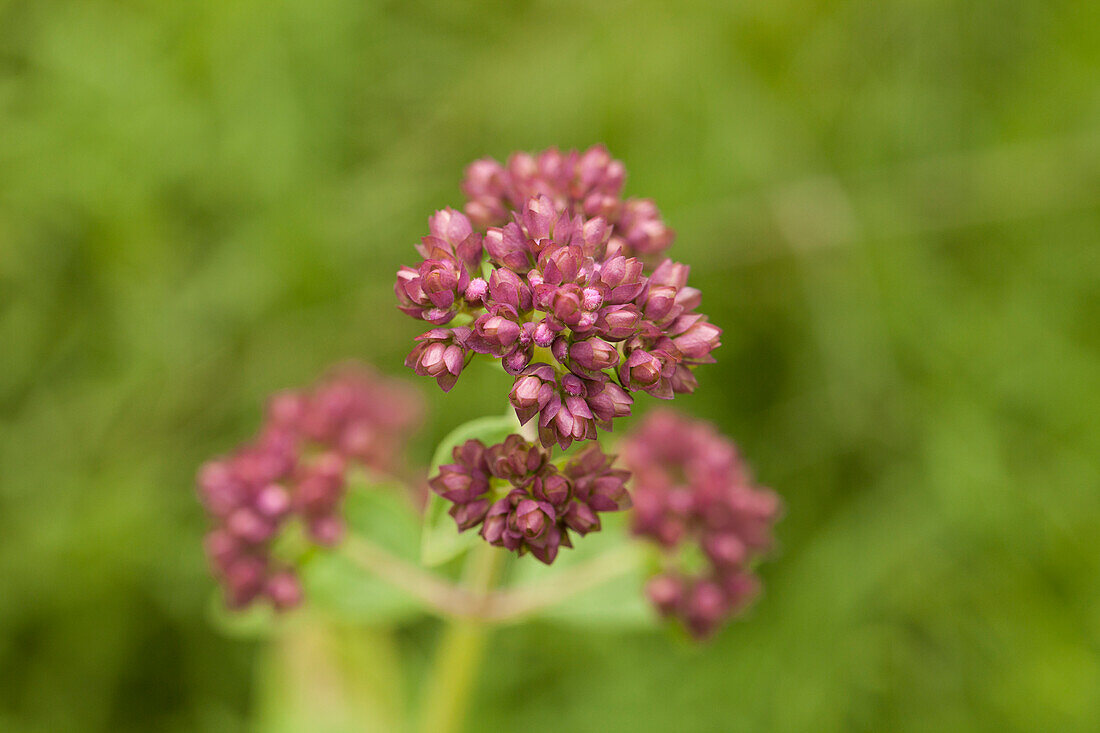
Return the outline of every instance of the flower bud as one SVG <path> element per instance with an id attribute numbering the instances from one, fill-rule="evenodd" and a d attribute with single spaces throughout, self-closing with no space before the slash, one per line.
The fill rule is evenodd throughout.
<path id="1" fill-rule="evenodd" d="M 683 355 L 685 359 L 695 362 L 714 361 L 709 353 L 720 345 L 721 329 L 706 321 L 700 315 L 689 317 L 683 317 L 677 321 L 686 320 L 691 323 L 679 335 L 672 337 L 672 342 Z"/>
<path id="2" fill-rule="evenodd" d="M 481 159 L 468 166 L 461 186 L 462 190 L 470 200 L 465 207 L 467 215 L 480 227 L 496 224 L 505 220 L 507 213 L 504 202 L 507 174 L 503 167 L 497 161 L 490 159 Z"/>
<path id="3" fill-rule="evenodd" d="M 308 525 L 308 533 L 312 540 L 321 546 L 334 546 L 342 539 L 344 532 L 344 525 L 341 519 L 335 516 L 328 515 L 315 518 Z"/>
<path id="4" fill-rule="evenodd" d="M 535 539 L 544 533 L 548 527 L 554 523 L 556 518 L 553 509 L 548 503 L 535 501 L 531 499 L 523 499 L 517 505 L 511 516 L 517 531 L 521 532 L 526 539 Z"/>
<path id="5" fill-rule="evenodd" d="M 457 246 L 467 238 L 473 231 L 470 221 L 462 214 L 450 208 L 446 208 L 434 213 L 429 219 L 429 230 L 432 236 L 442 239 L 453 247 Z"/>
<path id="6" fill-rule="evenodd" d="M 286 610 L 298 606 L 302 600 L 302 589 L 298 577 L 291 571 L 285 570 L 274 574 L 268 579 L 265 588 L 265 593 L 277 610 Z"/>
<path id="7" fill-rule="evenodd" d="M 562 336 L 557 336 L 551 344 L 551 353 L 559 364 L 566 364 L 568 360 L 569 343 L 568 339 Z"/>
<path id="8" fill-rule="evenodd" d="M 519 338 L 521 330 L 519 323 L 509 317 L 504 309 L 496 309 L 480 316 L 474 321 L 473 328 L 474 338 L 469 342 L 478 352 L 490 354 L 494 356 L 501 357 L 510 352 L 512 347 Z"/>
<path id="9" fill-rule="evenodd" d="M 491 505 L 485 517 L 480 534 L 489 544 L 499 546 L 503 544 L 508 527 L 508 518 L 512 508 L 510 501 L 506 498 L 502 498 Z"/>
<path id="10" fill-rule="evenodd" d="M 519 274 L 525 273 L 532 268 L 532 254 L 529 248 L 527 239 L 519 225 L 514 222 L 510 222 L 502 228 L 492 228 L 487 231 L 484 240 L 484 246 L 491 259 L 502 267 Z"/>
<path id="11" fill-rule="evenodd" d="M 643 265 L 639 260 L 618 255 L 609 259 L 601 265 L 598 283 L 605 293 L 605 302 L 612 305 L 622 305 L 634 301 L 643 291 L 647 282 L 643 272 Z"/>
<path id="12" fill-rule="evenodd" d="M 553 342 L 555 338 L 555 333 L 547 322 L 548 321 L 544 320 L 539 322 L 534 333 L 534 340 L 535 344 L 541 347 L 549 347 Z"/>
<path id="13" fill-rule="evenodd" d="M 560 403 L 555 387 L 556 379 L 552 367 L 540 362 L 529 366 L 515 381 L 509 396 L 521 425 L 530 421 L 533 416 L 549 406 Z"/>
<path id="14" fill-rule="evenodd" d="M 648 291 L 642 296 L 641 305 L 645 318 L 656 323 L 661 323 L 675 317 L 677 311 L 675 310 L 677 290 L 671 286 L 661 285 L 655 285 L 651 282 Z"/>
<path id="15" fill-rule="evenodd" d="M 696 583 L 689 593 L 684 611 L 685 621 L 690 631 L 699 638 L 705 638 L 710 636 L 725 616 L 729 606 L 724 592 L 718 584 L 709 580 L 704 580 Z"/>
<path id="16" fill-rule="evenodd" d="M 567 478 L 559 473 L 552 473 L 543 478 L 537 478 L 532 487 L 533 494 L 555 507 L 562 507 L 571 499 L 573 492 L 571 483 Z"/>
<path id="17" fill-rule="evenodd" d="M 291 510 L 291 497 L 284 488 L 277 484 L 269 484 L 258 493 L 254 502 L 255 509 L 261 516 L 271 519 L 279 519 Z"/>
<path id="18" fill-rule="evenodd" d="M 661 220 L 659 212 L 653 202 L 647 199 L 628 199 L 622 207 L 617 228 L 621 235 L 629 251 L 650 257 L 659 255 L 671 245 L 675 235 Z"/>
<path id="19" fill-rule="evenodd" d="M 550 311 L 559 322 L 569 326 L 577 324 L 583 314 L 581 292 L 578 286 L 569 284 L 555 289 L 548 299 L 548 306 Z"/>
<path id="20" fill-rule="evenodd" d="M 502 359 L 502 364 L 505 371 L 509 374 L 514 376 L 523 372 L 529 365 L 533 356 L 533 343 L 526 346 L 518 345 L 510 352 L 505 355 Z"/>
<path id="21" fill-rule="evenodd" d="M 568 538 L 558 526 L 552 525 L 541 536 L 527 540 L 525 546 L 538 560 L 548 565 L 553 563 L 557 556 L 562 545 L 571 546 L 568 542 Z"/>
<path id="22" fill-rule="evenodd" d="M 523 209 L 522 214 L 523 227 L 529 239 L 537 241 L 551 239 L 551 225 L 558 219 L 558 213 L 553 202 L 548 196 L 542 195 L 529 199 Z"/>
<path id="23" fill-rule="evenodd" d="M 244 552 L 247 545 L 226 529 L 217 529 L 208 533 L 204 539 L 204 548 L 211 564 L 218 568 L 223 569 L 229 566 L 233 560 Z"/>
<path id="24" fill-rule="evenodd" d="M 674 575 L 668 574 L 656 575 L 648 581 L 645 588 L 645 592 L 650 601 L 661 615 L 667 616 L 675 612 L 678 607 L 682 602 L 684 595 L 684 584 L 682 579 Z"/>
<path id="25" fill-rule="evenodd" d="M 605 430 L 610 430 L 613 419 L 630 415 L 633 398 L 619 386 L 608 379 L 601 384 L 595 383 L 589 383 L 587 401 L 596 419 Z"/>
<path id="26" fill-rule="evenodd" d="M 267 564 L 263 558 L 251 556 L 247 556 L 239 559 L 227 568 L 224 577 L 224 582 L 227 604 L 232 608 L 241 608 L 252 602 L 262 591 L 266 574 Z"/>
<path id="27" fill-rule="evenodd" d="M 572 283 L 577 278 L 585 259 L 581 248 L 576 246 L 563 246 L 544 249 L 538 260 L 539 270 L 545 283 L 555 285 L 560 285 L 564 283 Z"/>
<path id="28" fill-rule="evenodd" d="M 630 391 L 644 390 L 658 390 L 662 377 L 662 372 L 665 366 L 657 356 L 640 349 L 633 349 L 619 368 L 620 381 Z M 671 390 L 669 389 L 667 398 L 671 398 Z"/>
<path id="29" fill-rule="evenodd" d="M 606 340 L 611 341 L 621 341 L 636 335 L 641 319 L 641 314 L 634 305 L 627 305 L 600 309 L 595 326 L 595 333 Z"/>
<path id="30" fill-rule="evenodd" d="M 482 278 L 478 277 L 471 280 L 469 284 L 466 288 L 463 296 L 467 302 L 474 305 L 483 303 L 485 298 L 489 291 L 488 283 Z"/>
<path id="31" fill-rule="evenodd" d="M 204 504 L 211 513 L 218 516 L 226 516 L 244 500 L 245 486 L 233 474 L 233 469 L 229 463 L 221 461 L 210 461 L 201 467 L 198 478 L 199 490 Z"/>
<path id="32" fill-rule="evenodd" d="M 234 511 L 228 518 L 226 526 L 232 534 L 249 543 L 260 543 L 266 541 L 274 534 L 275 528 L 274 524 L 260 516 L 252 510 L 245 508 L 241 508 Z"/>
<path id="33" fill-rule="evenodd" d="M 574 502 L 570 504 L 564 519 L 566 525 L 571 529 L 575 531 L 582 536 L 590 532 L 599 530 L 601 526 L 599 518 L 595 511 L 588 504 L 581 502 Z"/>
<path id="34" fill-rule="evenodd" d="M 508 306 L 516 312 L 525 312 L 530 310 L 532 306 L 532 293 L 530 287 L 513 271 L 502 268 L 497 268 L 492 272 L 488 283 L 493 305 L 499 305 Z"/>
<path id="35" fill-rule="evenodd" d="M 285 428 L 294 426 L 301 421 L 307 409 L 307 398 L 302 394 L 291 391 L 286 391 L 276 395 L 268 402 L 267 411 L 267 416 L 271 425 Z"/>
<path id="36" fill-rule="evenodd" d="M 468 284 L 468 277 L 464 272 L 459 272 L 454 263 L 437 260 L 424 260 L 418 269 L 421 287 L 426 297 L 436 308 L 449 309 L 455 302 L 459 294 L 463 292 Z"/>
<path id="37" fill-rule="evenodd" d="M 746 546 L 735 533 L 713 534 L 704 539 L 702 545 L 706 554 L 715 565 L 724 568 L 735 568 L 745 561 L 747 554 Z"/>
<path id="38" fill-rule="evenodd" d="M 417 345 L 405 360 L 405 365 L 413 369 L 417 374 L 434 377 L 442 390 L 446 392 L 453 387 L 465 365 L 471 333 L 470 328 L 460 327 L 452 329 L 434 329 L 417 337 Z"/>
<path id="39" fill-rule="evenodd" d="M 461 504 L 457 503 L 452 506 L 448 513 L 454 518 L 460 532 L 470 529 L 482 523 L 489 509 L 490 503 L 488 499 L 479 499 Z"/>
<path id="40" fill-rule="evenodd" d="M 619 362 L 619 353 L 613 346 L 598 338 L 592 338 L 573 343 L 569 348 L 568 356 L 571 363 L 588 372 L 601 372 L 606 369 L 614 368 Z"/>
<path id="41" fill-rule="evenodd" d="M 582 307 L 589 312 L 597 309 L 603 304 L 603 297 L 598 288 L 588 287 L 583 289 L 582 294 Z"/>

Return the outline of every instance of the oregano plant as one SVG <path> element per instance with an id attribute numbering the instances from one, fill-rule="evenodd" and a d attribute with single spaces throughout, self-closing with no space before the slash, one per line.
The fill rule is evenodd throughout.
<path id="1" fill-rule="evenodd" d="M 415 248 L 421 260 L 396 274 L 397 308 L 431 327 L 418 336 L 405 364 L 448 392 L 475 358 L 495 363 L 514 380 L 509 393 L 485 399 L 508 409 L 457 426 L 440 444 L 426 473 L 403 462 L 403 443 L 423 419 L 423 400 L 417 389 L 363 366 L 341 365 L 311 388 L 274 395 L 256 438 L 227 456 L 207 462 L 198 473 L 199 494 L 214 524 L 205 539 L 210 564 L 224 591 L 220 623 L 241 633 L 280 635 L 307 608 L 317 620 L 385 629 L 427 614 L 446 621 L 433 664 L 407 717 L 426 731 L 459 730 L 486 636 L 492 626 L 540 617 L 560 623 L 646 627 L 666 618 L 693 639 L 707 639 L 748 604 L 760 589 L 753 565 L 772 545 L 772 526 L 782 509 L 776 494 L 755 484 L 732 442 L 710 425 L 665 409 L 652 411 L 610 452 L 607 436 L 643 395 L 667 401 L 698 388 L 695 368 L 713 361 L 722 333 L 699 310 L 703 294 L 688 285 L 689 268 L 665 256 L 674 236 L 651 200 L 622 197 L 625 168 L 600 145 L 583 152 L 514 153 L 504 165 L 488 158 L 469 165 L 463 184 L 465 210 L 443 209 L 429 218 L 428 233 Z"/>

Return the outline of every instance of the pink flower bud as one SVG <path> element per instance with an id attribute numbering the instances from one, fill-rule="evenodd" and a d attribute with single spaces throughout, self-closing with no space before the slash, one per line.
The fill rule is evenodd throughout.
<path id="1" fill-rule="evenodd" d="M 668 615 L 673 613 L 682 602 L 684 594 L 684 585 L 682 580 L 675 576 L 666 574 L 656 576 L 650 579 L 646 585 L 645 590 L 647 596 L 661 615 Z"/>
<path id="2" fill-rule="evenodd" d="M 325 546 L 332 546 L 338 543 L 342 539 L 344 532 L 344 524 L 338 517 L 332 516 L 322 516 L 311 521 L 308 526 L 308 531 L 310 536 L 317 544 Z"/>
<path id="3" fill-rule="evenodd" d="M 473 304 L 481 303 L 488 293 L 489 289 L 488 283 L 482 278 L 478 277 L 471 280 L 464 293 L 464 298 L 469 302 Z"/>
<path id="4" fill-rule="evenodd" d="M 302 589 L 297 577 L 294 573 L 288 570 L 276 573 L 269 578 L 266 584 L 265 592 L 277 610 L 286 610 L 298 606 L 302 600 Z"/>

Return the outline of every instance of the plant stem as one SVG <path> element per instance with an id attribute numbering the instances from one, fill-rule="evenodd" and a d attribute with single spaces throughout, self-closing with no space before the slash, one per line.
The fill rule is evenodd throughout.
<path id="1" fill-rule="evenodd" d="M 342 550 L 348 557 L 369 572 L 386 582 L 405 591 L 429 605 L 439 616 L 467 615 L 475 611 L 475 601 L 466 590 L 397 557 L 360 536 L 349 535 L 342 544 Z"/>
<path id="2" fill-rule="evenodd" d="M 504 551 L 486 544 L 480 544 L 470 551 L 464 571 L 464 588 L 476 598 L 479 611 L 470 617 L 454 617 L 447 620 L 439 643 L 435 661 L 425 684 L 421 708 L 422 713 L 420 729 L 424 733 L 456 733 L 462 730 L 465 720 L 470 696 L 485 649 L 489 626 L 482 618 L 490 600 L 489 594 L 505 555 Z"/>
<path id="3" fill-rule="evenodd" d="M 635 570 L 638 566 L 638 550 L 633 544 L 627 543 L 568 569 L 535 585 L 520 587 L 492 594 L 480 615 L 487 622 L 514 622 L 546 607 L 560 603 L 569 597 L 600 585 Z"/>

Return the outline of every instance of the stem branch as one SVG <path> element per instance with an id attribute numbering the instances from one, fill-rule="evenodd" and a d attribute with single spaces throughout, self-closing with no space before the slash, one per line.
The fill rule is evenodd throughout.
<path id="1" fill-rule="evenodd" d="M 456 585 L 397 557 L 361 537 L 349 536 L 343 544 L 345 554 L 370 573 L 420 599 L 439 617 L 494 623 L 511 623 L 522 619 L 546 607 L 560 603 L 570 597 L 626 574 L 636 567 L 636 549 L 630 544 L 622 545 L 542 581 L 537 585 L 523 586 L 509 590 L 491 591 L 499 561 L 504 552 L 487 545 L 480 546 L 472 552 L 462 585 Z"/>
<path id="2" fill-rule="evenodd" d="M 492 594 L 481 614 L 482 619 L 494 622 L 515 622 L 551 605 L 555 605 L 570 597 L 626 574 L 636 567 L 636 548 L 629 544 L 624 544 L 540 582 L 536 585 L 525 586 Z"/>
<path id="3" fill-rule="evenodd" d="M 475 601 L 467 591 L 417 566 L 407 562 L 362 537 L 352 535 L 347 537 L 341 547 L 345 554 L 364 569 L 388 583 L 407 592 L 426 603 L 439 615 L 444 617 L 471 615 L 481 603 Z"/>

